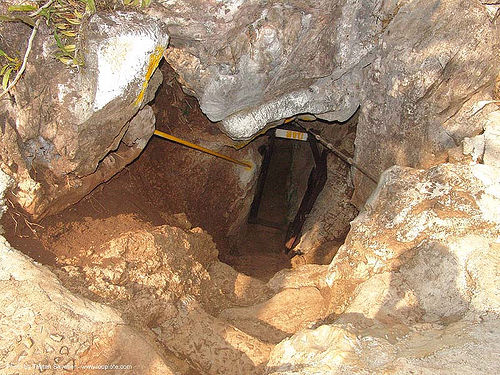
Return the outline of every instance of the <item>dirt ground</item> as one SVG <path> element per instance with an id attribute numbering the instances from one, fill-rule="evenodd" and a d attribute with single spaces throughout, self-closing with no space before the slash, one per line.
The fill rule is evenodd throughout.
<path id="1" fill-rule="evenodd" d="M 290 261 L 283 251 L 284 233 L 275 229 L 258 226 L 244 226 L 238 236 L 228 240 L 226 233 L 233 220 L 231 213 L 233 203 L 241 192 L 236 185 L 233 166 L 227 162 L 165 140 L 153 137 L 139 158 L 106 183 L 102 184 L 78 203 L 58 214 L 44 219 L 38 223 L 33 223 L 12 205 L 3 217 L 1 223 L 6 232 L 5 236 L 12 245 L 42 264 L 55 265 L 65 257 L 84 257 L 105 242 L 125 232 L 165 224 L 186 227 L 186 218 L 194 226 L 200 226 L 212 235 L 217 245 L 220 259 L 242 272 L 267 280 L 280 269 L 290 267 Z M 162 69 L 165 78 L 153 105 L 157 119 L 157 129 L 203 145 L 222 144 L 226 138 L 201 112 L 196 99 L 185 95 L 176 81 L 174 72 L 165 64 Z M 222 151 L 238 158 L 238 151 L 225 146 Z M 279 215 L 270 202 L 265 212 Z M 185 212 L 186 217 L 173 215 Z"/>

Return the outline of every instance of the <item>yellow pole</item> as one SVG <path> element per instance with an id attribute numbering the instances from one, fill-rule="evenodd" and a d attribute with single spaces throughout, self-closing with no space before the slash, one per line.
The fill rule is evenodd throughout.
<path id="1" fill-rule="evenodd" d="M 166 133 L 156 130 L 155 129 L 154 135 L 176 142 L 197 150 L 204 152 L 231 162 L 245 167 L 251 169 L 253 165 L 248 162 L 237 160 L 225 155 L 209 149 L 203 147 L 182 139 L 176 137 Z"/>

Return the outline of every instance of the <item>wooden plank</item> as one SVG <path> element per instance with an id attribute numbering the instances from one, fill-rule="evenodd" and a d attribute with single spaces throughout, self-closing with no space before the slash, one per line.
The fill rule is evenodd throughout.
<path id="1" fill-rule="evenodd" d="M 259 177 L 257 183 L 256 192 L 251 206 L 249 215 L 248 220 L 249 223 L 259 223 L 258 217 L 258 213 L 267 176 L 272 155 L 274 151 L 275 138 L 274 132 L 270 134 L 270 139 L 265 151 L 260 172 Z"/>

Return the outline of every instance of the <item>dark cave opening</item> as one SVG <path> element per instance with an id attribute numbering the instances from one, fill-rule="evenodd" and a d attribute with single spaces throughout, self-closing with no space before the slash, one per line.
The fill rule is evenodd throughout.
<path id="1" fill-rule="evenodd" d="M 309 142 L 273 137 L 274 154 L 270 163 L 259 209 L 259 219 L 272 225 L 246 222 L 257 184 L 257 174 L 263 159 L 258 150 L 269 147 L 268 136 L 276 130 L 271 129 L 266 136 L 258 137 L 240 150 L 235 149 L 231 140 L 218 129 L 201 111 L 196 99 L 184 93 L 173 70 L 164 62 L 161 66 L 164 79 L 151 105 L 155 113 L 157 129 L 205 147 L 216 149 L 236 159 L 251 160 L 258 166 L 252 173 L 245 172 L 243 167 L 153 136 L 139 157 L 107 182 L 100 185 L 76 204 L 35 224 L 13 209 L 3 216 L 2 222 L 7 238 L 13 246 L 41 263 L 57 266 L 66 258 L 78 256 L 84 257 L 89 253 L 98 251 L 101 244 L 122 233 L 166 224 L 188 229 L 200 226 L 212 236 L 219 251 L 219 259 L 241 272 L 267 281 L 278 271 L 292 266 L 291 257 L 295 253 L 286 254 L 287 229 L 296 215 L 308 184 L 309 174 L 315 163 Z M 339 128 L 338 134 L 345 135 L 345 129 L 352 129 L 351 125 Z"/>

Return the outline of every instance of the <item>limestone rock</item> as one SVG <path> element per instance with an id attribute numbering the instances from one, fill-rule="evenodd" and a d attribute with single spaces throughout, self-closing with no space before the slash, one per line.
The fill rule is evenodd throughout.
<path id="1" fill-rule="evenodd" d="M 132 118 L 128 124 L 128 128 L 124 135 L 122 142 L 129 147 L 135 147 L 139 149 L 143 149 L 146 145 L 151 135 L 155 129 L 155 116 L 153 111 L 150 106 L 146 105 L 143 109 L 139 110 L 139 112 Z"/>
<path id="2" fill-rule="evenodd" d="M 91 366 L 115 366 L 124 373 L 145 374 L 176 374 L 176 368 L 167 364 L 161 350 L 150 340 L 141 335 L 125 323 L 116 310 L 74 295 L 64 288 L 52 273 L 15 250 L 11 249 L 3 237 L 0 237 L 0 283 L 2 290 L 0 297 L 0 325 L 2 332 L 0 339 L 0 371 L 4 374 L 31 374 L 43 370 L 50 374 L 58 374 L 65 370 L 76 370 L 82 374 L 95 373 Z"/>
<path id="3" fill-rule="evenodd" d="M 498 372 L 500 364 L 493 354 L 497 347 L 500 310 L 498 243 L 500 239 L 500 169 L 479 164 L 469 166 L 444 164 L 427 170 L 393 167 L 383 174 L 379 186 L 364 210 L 354 222 L 345 244 L 330 265 L 325 281 L 330 287 L 330 311 L 335 322 L 312 330 L 305 330 L 282 342 L 274 349 L 267 367 L 267 374 L 293 374 L 334 373 L 344 374 L 423 373 L 448 373 L 485 374 Z"/>
<path id="4" fill-rule="evenodd" d="M 267 284 L 274 292 L 278 292 L 284 289 L 291 288 L 314 287 L 321 291 L 327 288 L 326 277 L 328 270 L 328 266 L 324 265 L 306 264 L 292 270 L 290 269 L 285 269 L 278 272 Z"/>
<path id="5" fill-rule="evenodd" d="M 392 370 L 396 375 L 410 372 L 425 373 L 443 373 L 486 374 L 498 372 L 500 365 L 493 354 L 498 346 L 498 334 L 500 306 L 498 296 L 499 269 L 498 244 L 489 244 L 479 237 L 469 240 L 454 254 L 440 244 L 422 248 L 398 270 L 374 275 L 354 291 L 355 298 L 334 324 L 322 326 L 314 330 L 302 331 L 293 337 L 280 343 L 273 351 L 267 368 L 268 374 L 301 374 L 324 373 L 355 374 L 382 374 Z M 465 262 L 466 270 L 460 270 L 461 265 Z M 469 253 L 468 259 L 464 260 L 464 253 Z"/>
<path id="6" fill-rule="evenodd" d="M 172 318 L 176 313 L 173 304 L 186 294 L 199 296 L 211 279 L 207 271 L 208 266 L 217 259 L 217 251 L 210 237 L 196 228 L 187 232 L 178 228 L 164 226 L 148 231 L 144 230 L 126 233 L 110 241 L 99 250 L 85 259 L 77 258 L 63 260 L 70 267 L 64 272 L 57 272 L 69 286 L 82 293 L 91 293 L 103 301 L 107 301 L 124 313 L 129 321 L 142 322 L 146 325 Z"/>
<path id="7" fill-rule="evenodd" d="M 231 375 L 244 374 L 262 374 L 273 345 L 264 343 L 222 320 L 209 315 L 200 307 L 192 296 L 184 296 L 176 306 L 179 312 L 175 319 L 162 323 L 159 339 L 163 344 L 178 355 L 187 358 L 193 367 L 205 374 Z"/>
<path id="8" fill-rule="evenodd" d="M 425 249 L 431 249 L 442 251 L 445 258 L 448 254 L 463 283 L 465 279 L 464 268 L 468 258 L 478 246 L 485 248 L 497 241 L 500 235 L 499 206 L 498 194 L 499 186 L 499 170 L 485 165 L 475 165 L 469 166 L 445 164 L 426 170 L 416 170 L 394 167 L 385 172 L 377 189 L 367 204 L 366 209 L 351 223 L 352 227 L 345 244 L 340 250 L 330 266 L 330 274 L 326 279 L 332 287 L 332 296 L 336 296 L 332 302 L 332 309 L 340 311 L 347 302 L 346 296 L 352 293 L 353 287 L 374 274 L 394 270 L 406 264 L 417 254 Z M 337 283 L 341 278 L 343 283 Z"/>
<path id="9" fill-rule="evenodd" d="M 463 141 L 463 151 L 462 151 L 464 155 L 469 155 L 474 163 L 480 162 L 483 158 L 485 150 L 485 138 L 484 134 L 481 134 L 471 138 L 466 137 Z"/>
<path id="10" fill-rule="evenodd" d="M 0 110 L 2 119 L 0 156 L 3 167 L 18 182 L 15 191 L 17 203 L 36 218 L 58 211 L 77 201 L 100 183 L 107 180 L 138 156 L 152 134 L 154 123 L 154 116 L 148 107 L 142 109 L 147 100 L 151 100 L 161 80 L 161 73 L 152 74 L 168 43 L 168 37 L 161 22 L 140 14 L 115 12 L 111 14 L 94 14 L 82 25 L 78 48 L 84 55 L 85 66 L 78 69 L 67 68 L 51 55 L 56 48 L 52 33 L 43 23 L 35 40 L 26 71 L 14 89 L 10 100 L 3 100 Z M 3 26 L 2 36 L 8 45 L 19 39 L 16 29 Z"/>
<path id="11" fill-rule="evenodd" d="M 356 162 L 377 177 L 388 167 L 395 165 L 425 168 L 447 161 L 447 150 L 457 147 L 464 137 L 472 137 L 480 133 L 489 113 L 496 108 L 493 104 L 479 111 L 475 110 L 479 101 L 495 99 L 494 87 L 499 72 L 498 57 L 500 46 L 498 23 L 492 21 L 488 8 L 480 2 L 464 2 L 456 0 L 437 1 L 414 0 L 401 2 L 386 1 L 395 5 L 393 13 L 382 12 L 384 28 L 373 54 L 374 60 L 364 71 L 362 101 L 356 140 Z M 369 179 L 356 170 L 354 203 L 360 208 L 375 187 Z"/>
<path id="12" fill-rule="evenodd" d="M 219 313 L 226 308 L 236 306 L 250 306 L 264 301 L 272 297 L 273 293 L 266 285 L 265 283 L 259 280 L 238 272 L 227 264 L 220 262 L 215 262 L 207 269 L 210 275 L 212 287 L 205 292 L 209 295 L 205 299 L 207 302 L 203 305 L 216 307 L 215 314 Z M 228 302 L 223 303 L 224 299 Z M 218 300 L 218 303 L 213 303 Z"/>
<path id="13" fill-rule="evenodd" d="M 165 225 L 151 230 L 139 230 L 126 233 L 104 244 L 102 248 L 87 257 L 67 258 L 62 271 L 57 271 L 58 275 L 69 288 L 94 300 L 104 301 L 121 312 L 127 321 L 147 332 L 151 329 L 163 346 L 203 373 L 215 374 L 261 373 L 268 357 L 271 346 L 240 330 L 226 321 L 215 317 L 222 309 L 255 304 L 269 298 L 271 293 L 262 282 L 238 273 L 230 267 L 219 262 L 217 258 L 218 252 L 210 236 L 199 228 L 186 230 Z"/>
<path id="14" fill-rule="evenodd" d="M 203 111 L 214 121 L 222 121 L 222 128 L 233 138 L 250 138 L 274 121 L 299 113 L 310 112 L 329 120 L 346 120 L 360 104 L 362 112 L 357 141 L 357 162 L 377 176 L 390 165 L 428 166 L 446 160 L 446 151 L 458 144 L 463 137 L 477 135 L 480 131 L 480 120 L 485 118 L 487 110 L 472 114 L 471 110 L 478 101 L 492 98 L 492 88 L 498 73 L 498 25 L 491 21 L 492 5 L 454 0 L 440 1 L 391 1 L 316 2 L 312 5 L 303 1 L 262 3 L 257 1 L 211 3 L 207 2 L 161 2 L 147 11 L 167 23 L 176 48 L 168 49 L 167 60 L 178 73 L 186 91 L 198 97 Z M 360 208 L 375 186 L 357 173 L 355 202 Z"/>
<path id="15" fill-rule="evenodd" d="M 230 322 L 243 331 L 266 342 L 277 343 L 292 334 L 311 325 L 324 318 L 325 306 L 325 301 L 318 289 L 311 287 L 306 287 L 298 289 L 287 288 L 278 293 L 269 300 L 260 304 L 249 307 L 243 307 L 231 308 L 223 311 L 220 315 L 220 317 Z"/>
<path id="16" fill-rule="evenodd" d="M 496 111 L 491 113 L 485 125 L 484 138 L 484 153 L 483 157 L 484 161 L 484 164 L 489 165 L 500 168 L 500 111 Z"/>
<path id="17" fill-rule="evenodd" d="M 268 3 L 253 0 L 225 2 L 197 2 L 194 6 L 192 1 L 159 2 L 146 11 L 167 23 L 174 48 L 169 49 L 166 56 L 167 60 L 179 74 L 185 89 L 199 99 L 202 110 L 213 121 L 223 120 L 222 129 L 233 138 L 244 139 L 251 137 L 270 122 L 299 113 L 311 112 L 331 120 L 347 120 L 359 105 L 358 88 L 361 82 L 361 70 L 367 56 L 374 44 L 377 20 L 371 9 L 375 6 L 375 1 L 317 1 L 313 3 L 301 1 L 275 1 Z"/>
<path id="18" fill-rule="evenodd" d="M 341 324 L 325 325 L 313 330 L 303 331 L 291 338 L 282 342 L 274 348 L 265 374 L 272 375 L 352 374 L 361 375 L 390 373 L 401 375 L 410 373 L 427 374 L 486 374 L 497 373 L 500 369 L 495 353 L 500 349 L 498 335 L 500 324 L 498 320 L 488 320 L 480 323 L 461 320 L 446 326 L 425 324 L 402 328 L 385 326 L 371 322 L 366 322 L 367 328 L 359 328 L 352 324 Z"/>

